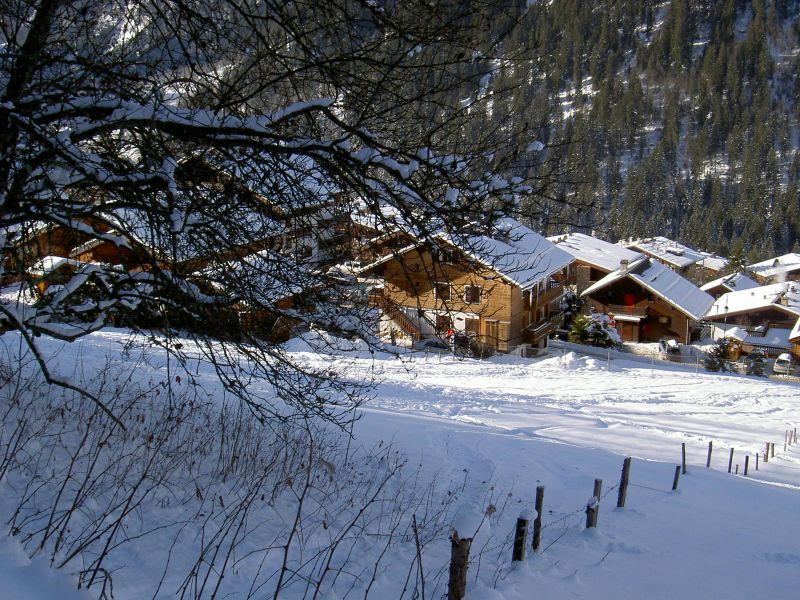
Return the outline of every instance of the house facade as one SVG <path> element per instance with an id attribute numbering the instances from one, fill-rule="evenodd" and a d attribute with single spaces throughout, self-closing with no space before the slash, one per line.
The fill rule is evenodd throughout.
<path id="1" fill-rule="evenodd" d="M 715 299 L 666 266 L 647 257 L 642 257 L 631 263 L 623 260 L 619 268 L 585 290 L 582 294 L 596 311 L 614 315 L 618 332 L 624 341 L 639 342 L 654 342 L 663 338 L 674 339 L 685 344 L 690 343 L 693 335 L 699 328 L 699 323 Z"/>
<path id="2" fill-rule="evenodd" d="M 752 274 L 754 279 L 761 285 L 766 285 L 788 281 L 800 281 L 800 254 L 796 253 L 791 253 L 746 266 L 748 272 Z"/>
<path id="3" fill-rule="evenodd" d="M 785 282 L 732 292 L 720 296 L 709 309 L 706 315 L 706 320 L 712 323 L 712 336 L 716 338 L 731 338 L 738 341 L 742 351 L 746 353 L 755 348 L 759 348 L 774 356 L 787 351 L 797 352 L 797 344 L 792 342 L 792 332 L 800 317 L 800 283 Z"/>
<path id="4" fill-rule="evenodd" d="M 561 310 L 560 303 L 573 259 L 540 235 L 512 220 L 504 220 L 505 231 L 500 237 L 472 236 L 461 238 L 437 235 L 435 247 L 422 243 L 412 245 L 361 270 L 383 280 L 383 286 L 371 296 L 373 304 L 380 306 L 391 321 L 389 325 L 412 338 L 442 336 L 450 329 L 466 333 L 502 352 L 507 352 L 522 344 L 545 347 L 548 335 L 558 327 Z"/>

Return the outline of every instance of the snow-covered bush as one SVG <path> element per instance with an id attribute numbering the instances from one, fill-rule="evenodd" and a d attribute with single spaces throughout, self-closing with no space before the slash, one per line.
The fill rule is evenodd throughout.
<path id="1" fill-rule="evenodd" d="M 730 341 L 726 338 L 719 339 L 708 351 L 704 361 L 705 370 L 716 372 L 721 371 L 728 371 L 726 360 L 730 351 Z"/>
<path id="2" fill-rule="evenodd" d="M 621 345 L 621 339 L 616 329 L 611 327 L 609 319 L 607 315 L 594 313 L 588 316 L 586 315 L 578 315 L 573 319 L 568 338 L 570 342 L 607 348 L 615 348 Z"/>

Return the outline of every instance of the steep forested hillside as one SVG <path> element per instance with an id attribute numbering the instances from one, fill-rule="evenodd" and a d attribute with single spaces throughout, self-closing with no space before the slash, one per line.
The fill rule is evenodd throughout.
<path id="1" fill-rule="evenodd" d="M 507 4 L 485 31 L 490 44 L 503 47 L 505 60 L 484 61 L 484 81 L 491 76 L 491 86 L 519 85 L 524 100 L 514 108 L 513 126 L 521 130 L 547 113 L 550 125 L 548 145 L 571 139 L 571 144 L 549 148 L 550 156 L 560 156 L 572 182 L 562 185 L 554 196 L 580 208 L 535 217 L 552 232 L 565 229 L 565 221 L 610 238 L 662 234 L 702 248 L 752 260 L 800 248 L 800 163 L 798 125 L 800 114 L 800 3 L 796 0 L 566 0 L 534 1 L 515 0 Z"/>

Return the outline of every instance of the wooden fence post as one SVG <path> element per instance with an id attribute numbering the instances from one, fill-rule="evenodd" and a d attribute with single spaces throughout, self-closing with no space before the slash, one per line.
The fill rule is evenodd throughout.
<path id="1" fill-rule="evenodd" d="M 709 468 L 711 463 L 712 453 L 712 441 L 709 441 L 708 446 L 708 450 L 707 463 L 706 467 Z"/>
<path id="2" fill-rule="evenodd" d="M 686 474 L 687 470 L 686 469 L 686 444 L 682 442 L 682 474 Z"/>
<path id="3" fill-rule="evenodd" d="M 529 520 L 526 515 L 520 515 L 517 520 L 516 524 L 512 555 L 512 562 L 520 561 L 524 560 L 527 541 L 527 532 Z"/>
<path id="4" fill-rule="evenodd" d="M 533 543 L 532 547 L 534 551 L 538 550 L 541 544 L 542 515 L 543 507 L 544 486 L 537 486 L 536 493 L 535 508 L 537 515 L 534 520 L 533 537 Z"/>
<path id="5" fill-rule="evenodd" d="M 766 445 L 766 449 L 763 455 L 764 462 L 765 464 L 769 462 L 769 442 L 767 442 Z"/>
<path id="6" fill-rule="evenodd" d="M 732 469 L 733 460 L 734 454 L 734 448 L 730 448 L 730 454 L 728 468 L 728 473 L 731 473 Z"/>
<path id="7" fill-rule="evenodd" d="M 602 486 L 602 479 L 595 479 L 594 481 L 593 496 L 587 505 L 586 512 L 587 517 L 586 522 L 586 528 L 594 528 L 597 524 Z"/>
<path id="8" fill-rule="evenodd" d="M 624 460 L 618 495 L 617 508 L 622 508 L 625 506 L 626 496 L 628 485 L 632 458 L 627 456 Z"/>
<path id="9" fill-rule="evenodd" d="M 770 444 L 771 448 L 770 457 L 773 458 L 774 458 L 775 454 L 774 442 Z"/>
<path id="10" fill-rule="evenodd" d="M 756 461 L 755 468 L 757 472 L 759 469 L 759 455 L 757 451 L 755 455 Z"/>
<path id="11" fill-rule="evenodd" d="M 451 560 L 450 564 L 447 600 L 461 600 L 465 597 L 465 592 L 469 554 L 472 538 L 459 538 L 457 531 L 453 530 L 451 536 Z"/>
<path id="12" fill-rule="evenodd" d="M 675 469 L 675 472 L 673 481 L 672 490 L 674 491 L 678 489 L 678 485 L 679 479 L 681 472 L 681 465 L 677 465 Z"/>
<path id="13" fill-rule="evenodd" d="M 744 469 L 744 476 L 746 477 L 748 476 L 749 462 L 749 456 L 748 454 L 745 458 Z"/>

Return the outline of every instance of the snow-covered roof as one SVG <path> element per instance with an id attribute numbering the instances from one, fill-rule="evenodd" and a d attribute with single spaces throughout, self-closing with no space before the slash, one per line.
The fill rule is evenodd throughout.
<path id="1" fill-rule="evenodd" d="M 56 256 L 46 256 L 35 263 L 27 270 L 31 275 L 38 276 L 44 276 L 53 272 L 63 267 L 68 266 L 79 268 L 87 263 L 82 262 L 67 258 Z"/>
<path id="2" fill-rule="evenodd" d="M 779 277 L 783 274 L 800 270 L 800 253 L 790 253 L 781 256 L 756 263 L 747 266 L 747 269 L 756 275 L 764 278 Z"/>
<path id="3" fill-rule="evenodd" d="M 789 340 L 795 343 L 800 343 L 800 319 L 799 317 L 789 335 Z"/>
<path id="4" fill-rule="evenodd" d="M 745 328 L 730 324 L 726 325 L 722 324 L 715 324 L 714 327 L 724 333 L 724 337 L 736 339 L 746 344 L 757 346 L 775 347 L 789 349 L 791 345 L 790 341 L 791 335 L 790 330 L 786 328 L 782 328 L 770 327 L 762 334 L 748 332 Z"/>
<path id="5" fill-rule="evenodd" d="M 708 291 L 721 286 L 729 291 L 736 291 L 749 289 L 759 287 L 759 284 L 742 273 L 732 273 L 709 282 L 701 286 L 700 290 Z"/>
<path id="6" fill-rule="evenodd" d="M 263 250 L 238 259 L 218 263 L 204 268 L 195 273 L 196 279 L 205 281 L 218 292 L 233 296 L 239 295 L 246 301 L 254 300 L 262 305 L 270 305 L 298 293 L 319 282 L 303 265 L 298 265 L 293 259 L 269 250 Z"/>
<path id="7" fill-rule="evenodd" d="M 635 249 L 676 267 L 682 269 L 702 261 L 711 256 L 674 241 L 662 236 L 655 237 L 626 242 L 625 247 Z"/>
<path id="8" fill-rule="evenodd" d="M 514 284 L 525 289 L 574 262 L 574 257 L 545 238 L 512 218 L 504 218 L 497 223 L 497 235 L 468 236 L 463 238 L 443 234 L 441 237 L 460 249 L 466 254 L 495 271 Z"/>
<path id="9" fill-rule="evenodd" d="M 574 262 L 573 256 L 562 250 L 544 237 L 511 218 L 506 218 L 499 221 L 495 235 L 458 235 L 443 233 L 436 234 L 435 238 L 443 241 L 461 250 L 465 255 L 499 274 L 508 281 L 523 289 L 531 287 L 538 282 Z M 403 254 L 420 246 L 424 242 L 420 240 L 359 269 L 357 273 L 364 273 Z"/>
<path id="10" fill-rule="evenodd" d="M 726 293 L 719 297 L 708 311 L 707 315 L 709 319 L 721 318 L 727 315 L 751 312 L 768 308 L 775 308 L 787 313 L 800 316 L 800 283 L 789 282 L 787 283 L 779 283 Z"/>
<path id="11" fill-rule="evenodd" d="M 709 270 L 718 272 L 727 268 L 730 263 L 728 259 L 714 254 L 702 251 L 699 251 L 704 257 L 698 264 Z"/>
<path id="12" fill-rule="evenodd" d="M 613 271 L 620 268 L 620 260 L 627 260 L 632 262 L 642 257 L 640 253 L 618 245 L 610 243 L 582 233 L 571 233 L 567 234 L 546 238 L 557 245 L 562 250 L 570 254 L 577 260 L 607 271 Z"/>
<path id="13" fill-rule="evenodd" d="M 631 279 L 687 316 L 698 321 L 705 315 L 708 309 L 714 302 L 714 298 L 668 267 L 645 256 L 629 265 L 628 269 L 619 269 L 609 274 L 585 290 L 582 295 L 588 295 L 626 277 Z"/>

